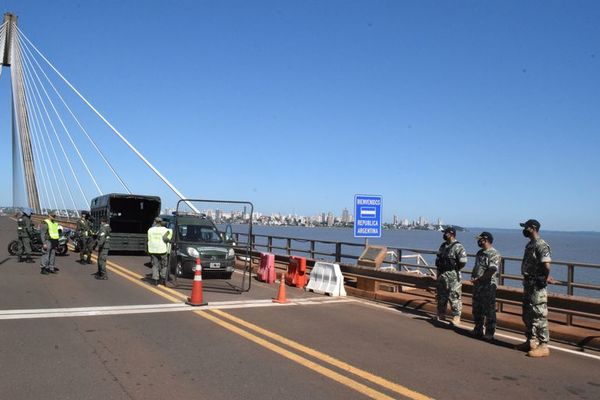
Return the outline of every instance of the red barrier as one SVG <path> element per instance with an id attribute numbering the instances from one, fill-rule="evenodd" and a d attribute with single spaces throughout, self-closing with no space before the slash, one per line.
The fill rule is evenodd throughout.
<path id="1" fill-rule="evenodd" d="M 259 280 L 270 284 L 275 282 L 276 277 L 275 270 L 275 258 L 274 254 L 268 253 L 261 253 L 261 257 L 260 266 L 258 271 L 257 278 Z"/>
<path id="2" fill-rule="evenodd" d="M 303 288 L 306 284 L 307 277 L 306 272 L 306 257 L 290 256 L 287 273 L 285 278 L 286 284 L 300 288 Z"/>

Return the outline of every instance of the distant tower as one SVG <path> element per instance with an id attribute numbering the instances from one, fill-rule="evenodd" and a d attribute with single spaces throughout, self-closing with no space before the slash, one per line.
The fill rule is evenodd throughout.
<path id="1" fill-rule="evenodd" d="M 334 224 L 334 217 L 332 213 L 330 211 L 327 216 L 327 221 L 326 219 L 327 225 L 328 226 L 333 226 Z"/>
<path id="2" fill-rule="evenodd" d="M 345 224 L 350 222 L 349 214 L 349 210 L 348 212 L 347 208 L 344 208 L 342 212 L 342 218 L 341 222 Z"/>
<path id="3" fill-rule="evenodd" d="M 11 67 L 11 80 L 13 101 L 12 116 L 12 125 L 13 137 L 12 141 L 13 153 L 13 205 L 16 206 L 17 178 L 17 148 L 20 147 L 22 159 L 28 204 L 36 213 L 40 213 L 41 209 L 36 179 L 35 166 L 29 127 L 29 117 L 27 107 L 27 102 L 24 96 L 25 90 L 24 86 L 23 63 L 20 52 L 15 50 L 17 37 L 16 33 L 17 27 L 17 16 L 11 13 L 5 13 L 4 17 L 5 29 L 4 41 L 0 44 L 2 55 L 2 66 Z"/>

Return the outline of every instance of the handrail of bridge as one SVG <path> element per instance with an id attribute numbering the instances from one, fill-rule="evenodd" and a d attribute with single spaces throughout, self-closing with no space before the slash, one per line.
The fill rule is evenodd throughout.
<path id="1" fill-rule="evenodd" d="M 383 282 L 400 285 L 405 285 L 428 289 L 434 288 L 435 281 L 431 275 L 417 276 L 400 272 L 393 272 L 356 267 L 350 263 L 344 263 L 344 260 L 358 260 L 358 255 L 345 253 L 345 247 L 352 248 L 363 248 L 364 244 L 315 239 L 310 239 L 273 235 L 252 234 L 253 251 L 264 249 L 269 252 L 276 250 L 282 250 L 284 254 L 278 254 L 280 260 L 284 260 L 291 255 L 307 255 L 309 268 L 316 261 L 324 259 L 340 263 L 345 276 L 366 277 Z M 600 270 L 600 265 L 596 264 L 566 261 L 553 261 L 552 266 L 567 267 L 567 280 L 554 282 L 551 286 L 567 288 L 565 294 L 549 294 L 549 310 L 565 315 L 567 325 L 573 325 L 573 316 L 600 319 L 600 300 L 588 297 L 574 295 L 574 289 L 582 289 L 600 292 L 600 285 L 574 281 L 576 268 L 590 268 Z M 504 285 L 506 281 L 522 281 L 522 276 L 506 272 L 506 262 L 521 262 L 522 258 L 514 257 L 502 257 L 499 280 L 500 284 L 497 294 L 497 300 L 502 311 L 504 304 L 518 304 L 523 292 L 518 288 Z M 430 269 L 435 270 L 435 266 L 424 265 L 419 262 L 413 263 L 402 261 L 404 253 L 408 252 L 420 255 L 436 255 L 436 251 L 423 249 L 392 247 L 387 247 L 396 253 L 399 261 L 385 263 L 389 265 L 395 265 L 398 271 L 405 267 L 415 270 Z M 75 219 L 60 218 L 56 220 L 67 227 L 75 227 Z M 248 234 L 242 233 L 235 233 L 237 242 L 242 245 L 246 243 Z M 465 281 L 464 292 L 468 295 L 472 290 L 470 282 Z M 293 246 L 293 243 L 308 243 L 308 249 Z M 317 248 L 317 245 L 333 247 L 330 251 Z M 277 245 L 276 240 L 285 240 L 285 245 L 281 246 Z M 267 243 L 257 243 L 257 238 L 265 238 Z M 43 220 L 44 216 L 33 216 L 39 221 Z M 471 273 L 469 269 L 464 269 L 464 273 Z M 239 239 L 246 237 L 246 242 Z M 467 254 L 472 259 L 474 254 Z"/>
<path id="2" fill-rule="evenodd" d="M 408 278 L 401 273 L 355 267 L 350 263 L 343 263 L 347 260 L 356 260 L 360 257 L 355 254 L 347 254 L 350 248 L 362 248 L 365 244 L 327 240 L 311 239 L 274 235 L 252 234 L 252 249 L 258 251 L 263 249 L 269 252 L 282 251 L 279 255 L 284 258 L 291 255 L 306 255 L 310 266 L 315 261 L 324 259 L 342 264 L 344 273 L 358 276 L 371 275 L 374 279 L 398 284 L 404 283 L 430 289 L 434 287 L 434 281 L 430 275 L 426 276 L 429 280 L 413 277 L 420 280 L 417 285 L 412 277 Z M 566 315 L 566 325 L 572 325 L 574 316 L 579 316 L 600 319 L 600 300 L 584 296 L 575 296 L 574 289 L 583 289 L 600 293 L 600 285 L 575 281 L 575 271 L 579 268 L 588 268 L 600 270 L 600 265 L 596 264 L 568 261 L 552 261 L 552 266 L 566 267 L 566 280 L 551 282 L 551 287 L 564 287 L 566 294 L 550 293 L 549 310 Z M 500 286 L 497 298 L 501 312 L 504 304 L 514 304 L 519 301 L 522 294 L 522 290 L 513 286 L 504 286 L 507 281 L 522 281 L 522 276 L 506 272 L 506 262 L 516 262 L 520 263 L 523 259 L 516 257 L 502 257 L 499 275 Z M 410 267 L 414 270 L 430 269 L 435 270 L 435 266 L 431 266 L 403 261 L 403 254 L 407 252 L 422 255 L 434 256 L 438 252 L 432 250 L 386 246 L 397 255 L 397 261 L 384 263 L 390 265 L 395 265 L 398 272 L 404 267 Z M 240 244 L 247 243 L 247 234 L 237 233 L 236 239 Z M 471 292 L 470 283 L 465 281 L 466 294 Z M 588 300 L 593 303 L 590 307 L 581 304 Z M 468 275 L 472 270 L 462 269 Z M 264 243 L 256 242 L 258 238 L 263 239 Z M 468 254 L 468 258 L 474 258 L 475 254 Z M 298 244 L 309 244 L 303 248 Z M 276 242 L 283 240 L 283 244 Z"/>

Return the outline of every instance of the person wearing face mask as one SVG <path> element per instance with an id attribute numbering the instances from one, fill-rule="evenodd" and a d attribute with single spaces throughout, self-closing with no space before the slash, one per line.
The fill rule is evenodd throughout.
<path id="1" fill-rule="evenodd" d="M 444 321 L 446 313 L 447 304 L 450 303 L 452 314 L 452 324 L 456 326 L 460 325 L 460 320 L 462 308 L 461 295 L 462 287 L 460 271 L 467 263 L 467 255 L 464 246 L 456 240 L 456 230 L 452 227 L 447 227 L 443 232 L 443 237 L 444 241 L 441 245 L 438 251 L 435 263 L 437 270 L 436 295 L 437 307 L 437 321 Z"/>
<path id="2" fill-rule="evenodd" d="M 541 225 L 536 219 L 530 219 L 519 225 L 523 228 L 523 235 L 529 239 L 524 252 L 521 269 L 523 277 L 523 307 L 522 317 L 526 328 L 525 333 L 526 341 L 516 348 L 520 350 L 528 351 L 527 355 L 531 357 L 545 357 L 550 355 L 548 346 L 549 334 L 547 316 L 547 287 L 550 270 L 551 254 L 550 246 L 541 238 L 539 232 Z"/>
<path id="3" fill-rule="evenodd" d="M 481 248 L 476 255 L 475 267 L 473 268 L 471 281 L 473 284 L 473 303 L 472 307 L 475 326 L 472 333 L 475 337 L 482 337 L 486 340 L 491 341 L 495 333 L 496 325 L 496 291 L 498 283 L 498 273 L 501 261 L 501 257 L 498 251 L 492 247 L 493 237 L 491 233 L 485 231 L 476 237 L 478 246 Z M 484 322 L 485 324 L 485 336 L 484 333 Z"/>

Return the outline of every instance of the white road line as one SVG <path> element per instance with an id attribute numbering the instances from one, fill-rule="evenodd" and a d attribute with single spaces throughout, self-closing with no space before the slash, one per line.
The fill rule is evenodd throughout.
<path id="1" fill-rule="evenodd" d="M 423 319 L 423 317 L 418 315 L 413 315 L 394 308 L 394 305 L 385 303 L 381 304 L 362 299 L 356 299 L 355 302 L 366 306 L 385 310 L 413 319 Z M 581 351 L 573 350 L 554 345 L 548 345 L 549 348 L 559 351 L 575 355 L 594 359 L 600 361 L 600 356 Z M 496 332 L 495 337 L 500 337 L 514 341 L 519 343 L 524 341 L 524 337 L 516 337 L 514 336 Z M 466 327 L 471 327 L 473 324 L 463 323 L 461 324 Z"/>
<path id="2" fill-rule="evenodd" d="M 33 319 L 75 317 L 96 316 L 121 315 L 173 312 L 219 309 L 227 309 L 292 306 L 331 304 L 355 302 L 351 299 L 328 298 L 324 299 L 290 299 L 290 303 L 282 304 L 278 303 L 274 303 L 270 300 L 259 300 L 212 302 L 205 306 L 198 308 L 181 303 L 158 304 L 144 305 L 118 306 L 66 308 L 46 309 L 0 310 L 0 320 Z"/>

